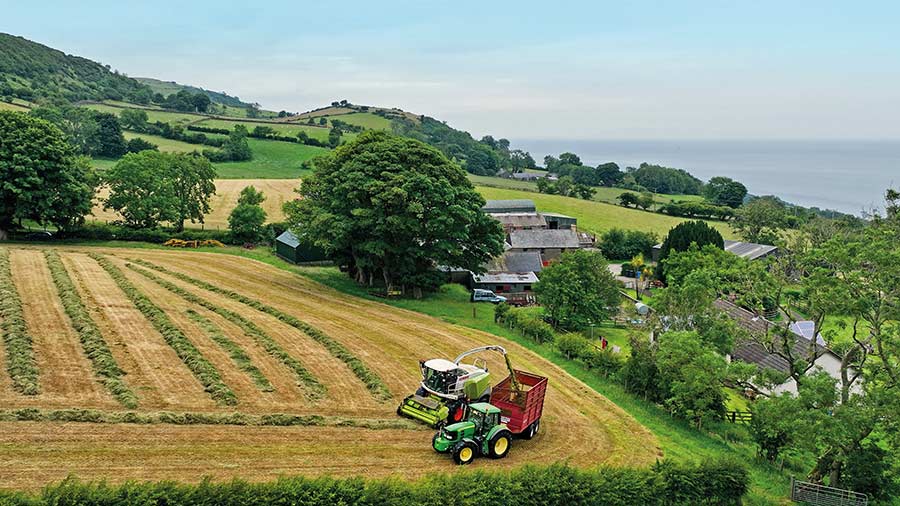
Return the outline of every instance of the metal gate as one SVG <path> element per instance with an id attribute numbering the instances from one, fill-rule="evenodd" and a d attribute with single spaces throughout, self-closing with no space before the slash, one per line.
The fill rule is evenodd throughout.
<path id="1" fill-rule="evenodd" d="M 812 506 L 867 506 L 868 502 L 867 496 L 858 492 L 830 487 L 802 481 L 796 481 L 792 476 L 791 485 L 791 498 L 793 501 L 808 504 Z"/>

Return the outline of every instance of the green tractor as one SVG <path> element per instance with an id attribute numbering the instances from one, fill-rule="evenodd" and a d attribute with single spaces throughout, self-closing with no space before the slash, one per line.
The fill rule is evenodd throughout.
<path id="1" fill-rule="evenodd" d="M 434 450 L 440 453 L 450 453 L 457 464 L 462 465 L 471 463 L 477 455 L 485 455 L 495 459 L 503 458 L 508 454 L 512 438 L 512 433 L 505 424 L 501 423 L 501 409 L 485 402 L 469 404 L 469 415 L 466 420 L 443 427 L 433 436 L 432 443 Z"/>

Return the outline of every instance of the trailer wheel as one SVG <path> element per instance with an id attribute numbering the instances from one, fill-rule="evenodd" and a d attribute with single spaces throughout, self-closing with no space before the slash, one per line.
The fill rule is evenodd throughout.
<path id="1" fill-rule="evenodd" d="M 511 432 L 504 430 L 500 430 L 489 442 L 489 450 L 491 458 L 498 459 L 504 458 L 508 454 L 511 441 Z"/>
<path id="2" fill-rule="evenodd" d="M 530 425 L 524 432 L 523 435 L 524 439 L 529 440 L 531 439 L 538 433 L 540 424 L 540 420 L 537 420 Z"/>
<path id="3" fill-rule="evenodd" d="M 465 465 L 471 463 L 475 458 L 477 450 L 473 443 L 466 441 L 467 442 L 462 442 L 456 445 L 453 450 L 453 458 L 457 465 Z"/>

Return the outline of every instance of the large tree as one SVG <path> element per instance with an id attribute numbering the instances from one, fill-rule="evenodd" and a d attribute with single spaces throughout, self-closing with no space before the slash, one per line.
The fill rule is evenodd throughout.
<path id="1" fill-rule="evenodd" d="M 617 282 L 608 268 L 606 259 L 599 253 L 585 250 L 577 250 L 563 253 L 559 259 L 541 271 L 541 280 L 535 287 L 535 294 L 555 327 L 578 328 L 592 322 L 597 323 L 609 317 L 617 309 L 620 296 Z"/>
<path id="2" fill-rule="evenodd" d="M 729 178 L 720 176 L 711 178 L 703 190 L 705 197 L 714 204 L 728 206 L 732 208 L 737 208 L 741 206 L 747 194 L 747 188 L 741 183 Z"/>
<path id="3" fill-rule="evenodd" d="M 749 242 L 767 244 L 774 244 L 778 241 L 780 231 L 788 225 L 789 217 L 786 206 L 775 197 L 768 196 L 753 199 L 736 212 L 736 216 L 731 225 L 734 230 L 745 240 Z"/>
<path id="4" fill-rule="evenodd" d="M 352 276 L 360 283 L 371 284 L 379 276 L 388 288 L 409 287 L 417 295 L 424 289 L 433 289 L 440 281 L 433 268 L 442 264 L 480 272 L 485 261 L 503 252 L 503 233 L 500 224 L 482 212 L 483 198 L 477 193 L 461 168 L 447 159 L 440 151 L 421 142 L 381 132 L 362 133 L 355 141 L 341 146 L 313 162 L 314 174 L 304 180 L 299 191 L 303 198 L 285 205 L 288 222 L 296 234 L 325 249 L 337 262 L 347 265 Z"/>
<path id="5" fill-rule="evenodd" d="M 698 221 L 687 221 L 680 223 L 671 229 L 662 244 L 658 261 L 657 276 L 664 281 L 666 268 L 665 261 L 673 252 L 687 251 L 694 244 L 701 248 L 705 245 L 710 244 L 724 250 L 724 241 L 720 233 L 705 222 L 697 220 Z"/>
<path id="6" fill-rule="evenodd" d="M 47 121 L 17 112 L 0 111 L 0 206 L 0 238 L 5 237 L 6 231 L 19 221 L 29 219 L 41 223 L 51 223 L 60 228 L 66 228 L 79 223 L 90 210 L 94 184 L 90 168 L 86 161 L 73 157 L 73 149 L 62 132 Z"/>
<path id="7" fill-rule="evenodd" d="M 175 225 L 178 231 L 183 230 L 185 221 L 190 220 L 192 224 L 196 222 L 203 223 L 203 216 L 210 211 L 209 200 L 216 190 L 214 182 L 216 175 L 215 169 L 207 158 L 194 154 L 179 154 L 171 154 L 168 179 L 174 188 L 174 193 L 177 200 L 177 207 Z"/>

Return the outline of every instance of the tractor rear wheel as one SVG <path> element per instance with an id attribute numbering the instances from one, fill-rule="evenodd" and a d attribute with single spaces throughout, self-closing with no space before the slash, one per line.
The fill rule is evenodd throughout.
<path id="1" fill-rule="evenodd" d="M 453 450 L 453 458 L 457 465 L 465 465 L 471 463 L 474 459 L 476 455 L 477 449 L 473 443 L 465 441 L 456 445 Z"/>
<path id="2" fill-rule="evenodd" d="M 538 433 L 540 424 L 540 420 L 537 420 L 530 425 L 523 433 L 523 438 L 527 440 L 531 439 Z"/>
<path id="3" fill-rule="evenodd" d="M 489 449 L 490 457 L 496 459 L 504 458 L 508 454 L 512 437 L 512 434 L 506 430 L 501 430 L 491 438 L 488 445 Z"/>

